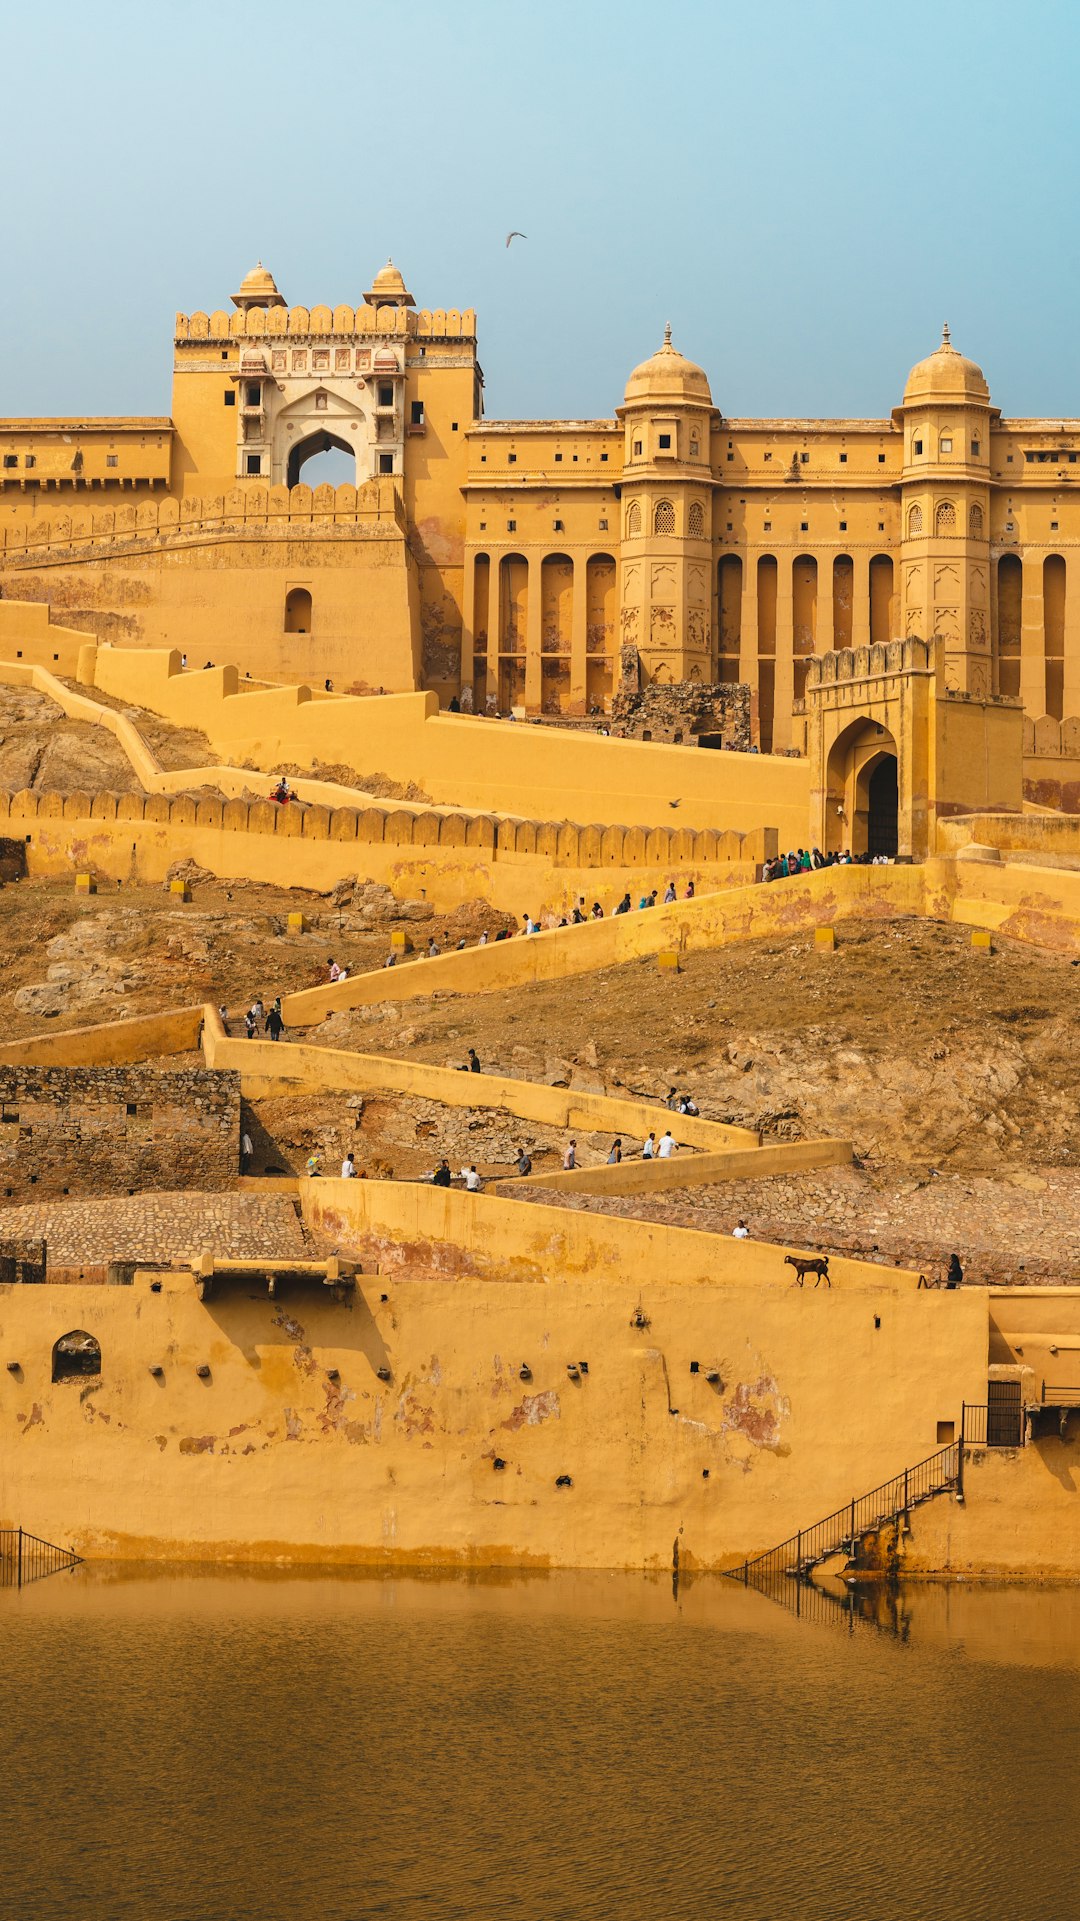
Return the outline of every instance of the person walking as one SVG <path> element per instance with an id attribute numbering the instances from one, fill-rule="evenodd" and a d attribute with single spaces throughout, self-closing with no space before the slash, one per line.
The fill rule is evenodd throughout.
<path id="1" fill-rule="evenodd" d="M 616 1165 L 621 1163 L 622 1155 L 622 1144 L 621 1137 L 617 1137 L 613 1143 L 606 1161 L 608 1165 Z"/>
<path id="2" fill-rule="evenodd" d="M 341 1166 L 341 1178 L 346 1179 L 355 1179 L 357 1172 L 352 1154 L 348 1151 L 343 1160 Z"/>
<path id="3" fill-rule="evenodd" d="M 571 1138 L 565 1150 L 562 1163 L 564 1171 L 573 1171 L 576 1167 L 576 1140 Z"/>
<path id="4" fill-rule="evenodd" d="M 248 1130 L 243 1130 L 241 1137 L 240 1172 L 242 1176 L 249 1172 L 253 1157 L 253 1143 Z"/>
<path id="5" fill-rule="evenodd" d="M 440 1160 L 432 1178 L 433 1184 L 440 1187 L 447 1188 L 451 1186 L 452 1178 L 451 1171 L 445 1157 Z"/>
<path id="6" fill-rule="evenodd" d="M 740 1218 L 736 1226 L 733 1230 L 733 1237 L 742 1240 L 749 1237 L 749 1229 L 744 1219 Z"/>
<path id="7" fill-rule="evenodd" d="M 675 902 L 677 897 L 674 880 L 670 880 L 663 896 L 664 904 L 671 904 Z"/>
<path id="8" fill-rule="evenodd" d="M 245 1028 L 246 1038 L 250 1041 L 256 1037 L 256 1027 L 254 1009 L 249 1009 L 245 1016 Z"/>
<path id="9" fill-rule="evenodd" d="M 337 982 L 341 974 L 341 968 L 334 957 L 328 957 L 328 978 L 331 983 Z"/>
<path id="10" fill-rule="evenodd" d="M 322 1173 L 322 1159 L 318 1150 L 313 1150 L 305 1163 L 305 1172 L 308 1178 L 320 1177 Z"/>
<path id="11" fill-rule="evenodd" d="M 655 1157 L 656 1151 L 656 1141 L 655 1132 L 650 1132 L 642 1147 L 641 1157 L 647 1160 Z"/>
<path id="12" fill-rule="evenodd" d="M 523 1146 L 518 1149 L 516 1165 L 518 1174 L 523 1177 L 532 1173 L 532 1163 L 531 1158 Z"/>
<path id="13" fill-rule="evenodd" d="M 669 1128 L 662 1137 L 657 1150 L 658 1158 L 669 1158 L 673 1153 L 675 1146 L 673 1137 Z"/>
<path id="14" fill-rule="evenodd" d="M 275 1042 L 279 1040 L 285 1026 L 279 1004 L 276 1000 L 266 1017 L 265 1030 L 271 1041 Z"/>
<path id="15" fill-rule="evenodd" d="M 468 1063 L 470 1072 L 476 1074 L 480 1074 L 482 1070 L 480 1061 L 474 1048 L 470 1047 L 468 1050 Z"/>
<path id="16" fill-rule="evenodd" d="M 466 1190 L 470 1192 L 480 1192 L 481 1183 L 476 1166 L 472 1165 L 467 1169 L 463 1170 L 463 1176 Z"/>

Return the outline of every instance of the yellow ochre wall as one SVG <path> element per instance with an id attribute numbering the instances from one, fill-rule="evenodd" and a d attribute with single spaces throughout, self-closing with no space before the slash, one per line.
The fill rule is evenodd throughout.
<path id="1" fill-rule="evenodd" d="M 132 1287 L 0 1287 L 0 1338 L 18 1373 L 0 1372 L 0 1516 L 93 1556 L 191 1558 L 669 1568 L 723 1565 L 771 1542 L 933 1449 L 938 1419 L 951 1418 L 985 1372 L 985 1300 L 914 1292 L 914 1278 L 841 1262 L 832 1294 L 789 1289 L 780 1251 L 718 1243 L 710 1237 L 564 1214 L 480 1197 L 474 1226 L 418 1189 L 323 1181 L 311 1213 L 347 1241 L 375 1239 L 383 1250 L 383 1273 L 361 1275 L 351 1306 L 331 1304 L 320 1284 L 283 1282 L 271 1301 L 249 1283 L 223 1282 L 204 1306 L 189 1275 L 166 1275 L 159 1295 L 140 1274 Z M 103 1351 L 101 1382 L 50 1382 L 51 1345 L 73 1327 L 93 1333 Z M 387 1258 L 412 1252 L 411 1233 L 422 1235 L 427 1275 L 411 1281 L 388 1270 Z M 690 1373 L 691 1359 L 720 1371 L 722 1386 Z M 584 1362 L 589 1371 L 573 1382 L 566 1366 Z M 343 1186 L 366 1188 L 363 1207 Z"/>

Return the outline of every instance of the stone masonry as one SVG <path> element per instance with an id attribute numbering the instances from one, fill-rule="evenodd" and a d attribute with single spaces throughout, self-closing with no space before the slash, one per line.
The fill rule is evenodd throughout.
<path id="1" fill-rule="evenodd" d="M 219 1189 L 234 1183 L 239 1167 L 240 1109 L 239 1075 L 194 1069 L 161 1073 L 144 1066 L 108 1067 L 0 1067 L 0 1197 L 12 1199 L 68 1194 L 130 1193 L 151 1188 Z"/>
<path id="2" fill-rule="evenodd" d="M 745 683 L 705 683 L 693 680 L 644 684 L 637 648 L 624 645 L 620 659 L 620 678 L 611 706 L 611 733 L 618 736 L 671 744 L 692 745 L 701 740 L 745 752 L 751 745 L 750 689 Z"/>

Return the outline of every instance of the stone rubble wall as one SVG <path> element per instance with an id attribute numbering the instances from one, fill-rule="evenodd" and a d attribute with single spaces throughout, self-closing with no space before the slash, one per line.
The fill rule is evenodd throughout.
<path id="1" fill-rule="evenodd" d="M 139 1191 L 158 1187 L 216 1189 L 234 1184 L 239 1166 L 240 1093 L 239 1074 L 192 1069 L 162 1073 L 145 1066 L 79 1067 L 9 1066 L 0 1066 L 0 1191 L 7 1199 Z"/>

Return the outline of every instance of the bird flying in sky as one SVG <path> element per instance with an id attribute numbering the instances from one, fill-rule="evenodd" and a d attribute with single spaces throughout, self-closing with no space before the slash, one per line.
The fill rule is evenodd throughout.
<path id="1" fill-rule="evenodd" d="M 514 230 L 506 235 L 506 245 L 508 249 L 514 237 L 527 238 L 527 236 L 519 230 Z"/>

